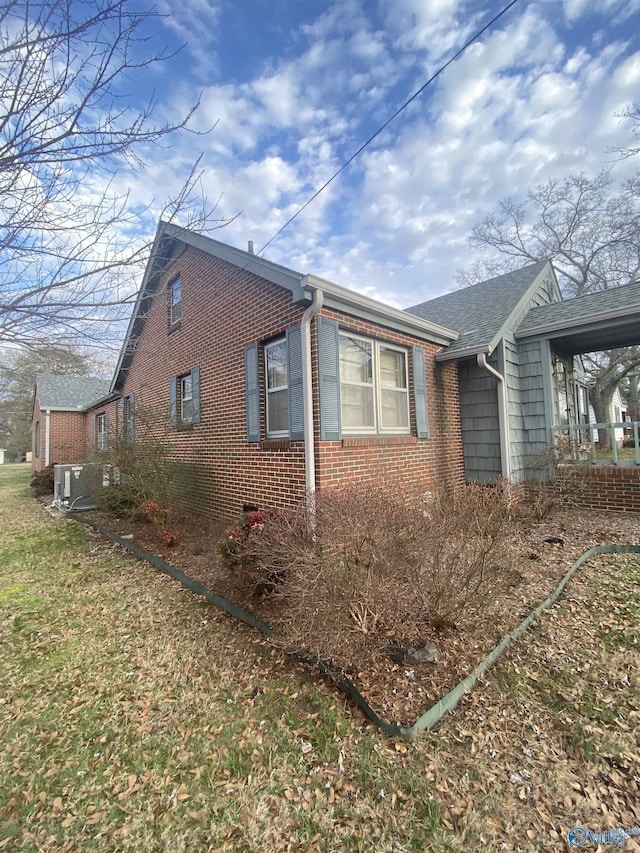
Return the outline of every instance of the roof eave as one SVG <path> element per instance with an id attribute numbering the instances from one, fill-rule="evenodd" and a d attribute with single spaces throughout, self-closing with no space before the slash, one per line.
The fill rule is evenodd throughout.
<path id="1" fill-rule="evenodd" d="M 311 299 L 310 290 L 321 290 L 323 294 L 323 307 L 329 308 L 423 339 L 442 345 L 448 346 L 459 338 L 459 333 L 378 301 L 369 297 L 347 289 L 309 273 L 302 281 L 302 291 L 305 301 Z"/>
<path id="2" fill-rule="evenodd" d="M 463 349 L 450 351 L 446 349 L 437 354 L 436 357 L 436 362 L 457 361 L 476 356 L 479 354 L 491 355 L 493 350 L 487 343 Z"/>
<path id="3" fill-rule="evenodd" d="M 569 322 L 556 321 L 543 324 L 530 330 L 526 330 L 522 332 L 518 331 L 515 335 L 516 339 L 520 339 L 532 337 L 543 337 L 561 331 L 583 326 L 585 322 L 583 318 L 575 318 Z M 602 312 L 589 318 L 590 325 L 609 320 L 619 318 L 620 314 L 619 310 L 614 310 L 607 312 Z"/>

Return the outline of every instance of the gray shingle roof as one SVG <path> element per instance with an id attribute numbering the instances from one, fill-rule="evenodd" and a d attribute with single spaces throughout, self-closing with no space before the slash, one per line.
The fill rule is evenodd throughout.
<path id="1" fill-rule="evenodd" d="M 86 408 L 108 394 L 110 386 L 110 380 L 98 379 L 72 375 L 40 375 L 35 378 L 39 402 L 41 409 L 58 409 L 81 410 Z"/>
<path id="2" fill-rule="evenodd" d="M 605 319 L 609 316 L 615 316 L 640 312 L 640 281 L 595 293 L 585 295 L 564 301 L 534 308 L 527 314 L 518 328 L 515 336 L 522 337 L 539 334 L 556 329 L 572 328 L 583 322 L 594 322 L 600 318 Z"/>
<path id="3" fill-rule="evenodd" d="M 446 353 L 452 356 L 470 350 L 479 352 L 490 348 L 500 333 L 510 316 L 549 262 L 545 260 L 468 287 L 463 288 L 406 309 L 410 313 L 452 329 L 460 333 L 460 338 L 446 349 Z"/>

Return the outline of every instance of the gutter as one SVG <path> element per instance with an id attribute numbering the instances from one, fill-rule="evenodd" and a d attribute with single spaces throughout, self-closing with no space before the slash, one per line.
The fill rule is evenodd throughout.
<path id="1" fill-rule="evenodd" d="M 319 289 L 314 289 L 312 303 L 304 312 L 301 322 L 301 336 L 303 388 L 304 434 L 305 456 L 305 483 L 308 506 L 311 511 L 311 518 L 313 518 L 313 496 L 315 492 L 315 447 L 313 401 L 312 366 L 311 353 L 311 319 L 318 314 L 323 304 L 323 291 Z"/>
<path id="2" fill-rule="evenodd" d="M 497 380 L 499 385 L 498 398 L 498 409 L 502 476 L 509 483 L 511 474 L 510 465 L 509 442 L 509 433 L 507 413 L 507 391 L 504 376 L 488 364 L 485 353 L 478 353 L 477 358 L 478 366 L 490 373 Z"/>
<path id="3" fill-rule="evenodd" d="M 49 466 L 50 462 L 50 425 L 51 409 L 46 409 L 45 414 L 45 467 Z"/>

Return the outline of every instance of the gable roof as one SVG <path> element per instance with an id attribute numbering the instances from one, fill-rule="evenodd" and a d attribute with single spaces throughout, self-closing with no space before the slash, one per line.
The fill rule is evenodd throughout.
<path id="1" fill-rule="evenodd" d="M 311 303 L 314 291 L 322 289 L 324 306 L 445 346 L 458 338 L 457 332 L 438 323 L 390 306 L 311 274 L 300 273 L 246 251 L 241 250 L 212 238 L 180 227 L 172 223 L 160 221 L 154 242 L 111 385 L 112 392 L 121 387 L 132 358 L 136 341 L 141 334 L 149 302 L 157 286 L 160 275 L 185 246 L 191 246 L 243 269 L 290 291 L 293 303 L 306 307 Z"/>
<path id="2" fill-rule="evenodd" d="M 72 375 L 45 375 L 36 376 L 36 388 L 40 409 L 75 411 L 83 411 L 107 395 L 111 384 L 109 380 L 90 378 Z"/>
<path id="3" fill-rule="evenodd" d="M 483 352 L 489 355 L 509 327 L 515 328 L 520 319 L 520 314 L 548 275 L 552 274 L 558 300 L 561 296 L 550 261 L 544 260 L 465 288 L 460 289 L 406 309 L 408 312 L 456 330 L 460 337 L 439 354 L 438 360 L 447 360 L 474 355 Z"/>
<path id="4" fill-rule="evenodd" d="M 557 340 L 566 351 L 576 353 L 636 344 L 640 343 L 640 281 L 571 299 L 558 304 L 540 306 L 532 309 L 523 320 L 516 332 L 516 338 L 543 336 Z"/>

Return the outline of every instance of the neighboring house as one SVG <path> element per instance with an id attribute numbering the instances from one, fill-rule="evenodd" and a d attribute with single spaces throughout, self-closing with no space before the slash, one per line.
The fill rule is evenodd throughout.
<path id="1" fill-rule="evenodd" d="M 563 302 L 551 264 L 543 261 L 402 311 L 309 274 L 298 273 L 247 252 L 167 223 L 160 224 L 111 386 L 77 408 L 84 421 L 85 451 L 103 449 L 113 429 L 130 442 L 139 441 L 152 413 L 154 435 L 169 448 L 182 485 L 176 500 L 199 514 L 232 519 L 246 506 L 288 507 L 309 491 L 351 482 L 396 484 L 423 492 L 465 480 L 495 483 L 501 475 L 516 483 L 530 476 L 533 457 L 550 445 L 555 422 L 587 411 L 578 355 L 597 328 L 597 340 L 613 346 L 640 340 L 640 289 L 601 303 Z M 565 321 L 558 326 L 556 310 L 564 311 Z M 562 402 L 562 391 L 575 405 Z M 36 413 L 46 409 L 37 400 Z"/>
<path id="2" fill-rule="evenodd" d="M 609 407 L 608 421 L 612 423 L 622 423 L 628 420 L 626 407 L 622 398 L 619 388 L 616 388 Z M 614 429 L 615 439 L 619 447 L 622 446 L 625 436 L 625 431 L 624 427 L 619 427 Z M 592 406 L 589 406 L 589 423 L 596 423 L 595 413 Z M 593 440 L 598 442 L 600 439 L 598 430 L 593 430 Z"/>
<path id="3" fill-rule="evenodd" d="M 32 466 L 35 473 L 50 464 L 79 462 L 87 453 L 86 423 L 88 410 L 109 393 L 110 381 L 79 376 L 41 375 L 36 377 L 32 422 L 32 439 L 33 445 Z"/>

